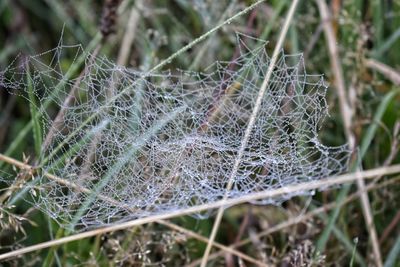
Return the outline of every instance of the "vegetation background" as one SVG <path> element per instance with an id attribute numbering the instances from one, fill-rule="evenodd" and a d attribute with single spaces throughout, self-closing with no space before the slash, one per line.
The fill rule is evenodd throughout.
<path id="1" fill-rule="evenodd" d="M 400 0 L 320 0 L 300 2 L 284 44 L 284 51 L 289 54 L 304 53 L 306 72 L 313 74 L 323 73 L 330 86 L 328 90 L 329 115 L 321 129 L 320 137 L 325 145 L 338 145 L 347 143 L 343 121 L 340 105 L 340 78 L 334 62 L 340 62 L 346 97 L 354 112 L 350 129 L 361 152 L 365 151 L 361 165 L 364 170 L 399 163 L 400 117 Z M 355 185 L 317 193 L 311 197 L 297 197 L 278 206 L 262 206 L 240 205 L 226 210 L 217 238 L 218 242 L 229 245 L 248 240 L 236 249 L 252 258 L 271 266 L 369 266 L 373 265 L 400 266 L 400 189 L 399 176 L 384 176 L 367 183 L 370 211 L 377 237 L 373 238 L 364 218 L 364 209 Z M 250 5 L 252 1 L 167 0 L 82 1 L 76 0 L 0 0 L 0 69 L 5 69 L 18 54 L 37 54 L 57 47 L 63 27 L 63 40 L 65 44 L 82 44 L 85 49 L 101 30 L 103 36 L 100 54 L 106 55 L 109 59 L 133 69 L 145 69 L 148 62 L 153 66 L 210 29 Z M 154 223 L 84 239 L 48 249 L 40 250 L 0 263 L 3 266 L 194 266 L 202 255 L 206 244 L 189 233 L 180 232 L 164 225 Z M 287 0 L 267 0 L 182 54 L 164 68 L 202 70 L 216 60 L 229 60 L 235 57 L 235 31 L 270 41 L 266 48 L 271 55 L 291 1 Z M 23 201 L 13 206 L 7 206 L 6 186 L 3 182 L 0 186 L 0 253 L 62 237 L 63 233 L 52 220 Z M 0 89 L 0 152 L 28 163 L 34 162 L 35 154 L 33 133 L 20 140 L 15 138 L 31 120 L 30 109 L 25 100 Z M 170 220 L 175 224 L 207 237 L 211 230 L 213 218 L 199 221 L 186 216 Z M 229 253 L 214 250 L 208 266 L 251 266 L 255 264 Z M 332 204 L 343 199 L 347 202 L 338 209 L 339 215 L 330 228 L 326 226 L 333 217 Z M 18 170 L 7 164 L 1 164 L 0 173 L 18 174 Z M 320 15 L 323 4 L 327 5 L 331 16 L 327 19 Z M 372 246 L 378 247 L 382 260 L 377 259 Z M 329 28 L 334 39 L 325 38 Z M 62 64 L 69 64 L 70 58 L 64 58 Z"/>

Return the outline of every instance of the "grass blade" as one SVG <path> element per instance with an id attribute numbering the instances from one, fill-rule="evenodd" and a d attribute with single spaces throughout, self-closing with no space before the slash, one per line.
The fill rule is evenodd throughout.
<path id="1" fill-rule="evenodd" d="M 41 116 L 40 111 L 37 104 L 36 97 L 34 92 L 34 88 L 33 84 L 32 79 L 29 72 L 29 67 L 27 64 L 26 75 L 27 83 L 30 108 L 31 118 L 33 130 L 34 143 L 35 151 L 37 158 L 39 158 L 41 153 L 42 139 L 41 122 L 40 124 Z"/>
<path id="2" fill-rule="evenodd" d="M 100 43 L 101 39 L 101 35 L 97 34 L 93 39 L 86 50 L 86 52 L 81 55 L 70 67 L 65 76 L 56 86 L 52 94 L 53 96 L 57 94 L 63 87 L 67 81 L 69 79 L 77 72 L 84 62 L 86 57 L 85 54 L 91 51 Z M 34 125 L 31 120 L 19 133 L 11 143 L 4 153 L 7 156 L 11 156 L 16 150 L 25 138 L 27 134 L 31 131 Z M 45 110 L 49 107 L 52 102 L 53 97 L 49 97 L 43 104 L 41 111 Z M 5 162 L 0 162 L 0 170 L 3 166 Z M 38 115 L 42 115 L 40 112 Z"/>
<path id="3" fill-rule="evenodd" d="M 400 173 L 400 165 L 391 165 L 393 166 L 373 169 L 356 173 L 345 174 L 343 175 L 328 177 L 317 182 L 312 181 L 285 188 L 281 188 L 259 192 L 227 200 L 219 200 L 215 202 L 193 206 L 188 208 L 175 210 L 168 213 L 158 214 L 113 225 L 76 234 L 61 238 L 26 247 L 13 251 L 0 254 L 0 260 L 6 259 L 42 249 L 67 243 L 85 238 L 94 236 L 110 232 L 129 228 L 135 226 L 149 223 L 164 219 L 168 219 L 191 214 L 215 208 L 237 205 L 259 199 L 275 197 L 279 195 L 286 194 L 293 192 L 297 192 L 301 190 L 314 190 L 319 188 L 322 186 L 333 186 L 356 181 L 357 179 L 364 178 L 362 179 L 372 178 L 379 175 L 388 175 L 398 173 Z"/>
<path id="4" fill-rule="evenodd" d="M 387 93 L 378 107 L 375 113 L 373 121 L 375 122 L 370 125 L 365 135 L 362 140 L 361 145 L 359 156 L 360 162 L 364 157 L 375 135 L 380 121 L 381 121 L 384 114 L 390 103 L 393 99 L 400 91 L 400 89 L 396 88 Z M 316 248 L 320 251 L 324 251 L 332 231 L 335 223 L 340 212 L 341 206 L 342 205 L 338 205 L 331 213 L 329 221 L 327 225 L 323 231 L 317 242 Z M 336 199 L 337 203 L 342 203 L 350 191 L 351 185 L 344 185 Z M 358 164 L 354 164 L 351 167 L 351 171 L 354 171 Z"/>
<path id="5" fill-rule="evenodd" d="M 384 264 L 384 267 L 389 267 L 396 266 L 396 261 L 400 254 L 400 235 L 398 235 L 396 241 L 388 255 L 387 259 Z"/>
<path id="6" fill-rule="evenodd" d="M 168 123 L 173 120 L 182 112 L 186 109 L 186 106 L 181 106 L 154 123 L 146 132 L 139 136 L 136 142 L 123 153 L 123 157 L 118 160 L 107 172 L 102 178 L 79 208 L 73 219 L 71 221 L 69 229 L 70 231 L 74 229 L 77 223 L 90 206 L 95 200 L 100 193 L 103 188 L 107 186 L 111 179 L 120 172 L 124 165 L 128 163 L 135 155 L 147 142 L 150 138 L 156 134 Z"/>

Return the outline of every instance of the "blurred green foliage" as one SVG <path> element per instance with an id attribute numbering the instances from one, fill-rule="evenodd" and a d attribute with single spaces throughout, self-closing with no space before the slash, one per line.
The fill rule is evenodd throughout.
<path id="1" fill-rule="evenodd" d="M 390 92 L 399 88 L 385 76 L 368 68 L 364 63 L 365 58 L 373 58 L 400 72 L 400 2 L 396 0 L 331 0 L 329 4 L 333 13 L 333 24 L 345 77 L 346 86 L 356 93 L 356 113 L 353 129 L 359 142 L 365 137 L 371 124 L 377 127 L 362 163 L 364 169 L 382 166 L 392 151 L 399 134 L 395 132 L 395 125 L 400 119 L 400 97 L 398 93 L 385 104 L 381 121 L 374 121 L 374 117 L 385 96 Z M 37 54 L 57 47 L 60 41 L 64 44 L 82 44 L 85 49 L 98 33 L 103 2 L 84 0 L 0 0 L 0 69 L 4 69 L 20 54 Z M 168 241 L 167 235 L 157 245 L 151 246 L 153 236 L 144 233 L 161 231 L 171 233 L 167 228 L 157 225 L 150 225 L 135 228 L 131 231 L 113 233 L 100 237 L 86 239 L 59 247 L 32 253 L 2 264 L 6 266 L 113 266 L 119 266 L 123 257 L 122 266 L 140 266 L 136 261 L 148 257 L 151 262 L 165 261 L 166 266 L 179 266 L 201 257 L 205 245 L 193 239 L 187 239 Z M 127 66 L 136 69 L 144 69 L 150 57 L 153 66 L 211 28 L 249 5 L 251 1 L 154 0 L 141 2 L 138 23 Z M 329 52 L 322 29 L 318 8 L 314 1 L 301 1 L 284 46 L 285 53 L 304 53 L 306 71 L 311 74 L 324 73 L 329 84 L 328 99 L 330 116 L 326 118 L 320 134 L 324 144 L 337 145 L 345 143 L 335 84 L 330 64 Z M 183 54 L 166 67 L 173 68 L 201 70 L 217 60 L 231 60 L 235 54 L 235 31 L 269 40 L 266 50 L 272 53 L 289 1 L 266 1 L 266 2 Z M 0 90 L 0 152 L 13 151 L 8 155 L 21 160 L 24 153 L 34 164 L 40 143 L 35 145 L 34 133 L 39 134 L 40 128 L 31 117 L 36 111 L 30 108 L 26 100 L 12 95 L 5 90 Z M 355 261 L 359 266 L 371 261 L 369 239 L 359 202 L 354 201 L 342 208 L 325 252 L 327 264 L 348 265 L 355 254 Z M 235 207 L 226 211 L 218 240 L 228 243 L 233 243 L 245 217 L 250 220 L 245 237 L 251 231 L 259 231 L 288 217 L 306 204 L 308 198 L 296 198 L 280 207 L 257 207 L 248 215 L 247 208 Z M 12 209 L 12 213 L 27 216 L 34 224 L 23 222 L 26 234 L 14 232 L 13 227 L 0 229 L 0 252 L 42 242 L 65 234 L 54 222 L 25 202 L 19 200 Z M 321 221 L 317 217 L 307 222 L 310 232 L 301 238 L 297 232 L 299 226 L 264 237 L 260 241 L 263 247 L 255 248 L 256 243 L 245 246 L 241 251 L 259 259 L 261 252 L 265 253 L 273 263 L 278 263 L 299 239 L 306 238 L 316 244 L 329 212 Z M 384 187 L 369 194 L 378 235 L 382 236 L 398 213 L 400 202 L 400 185 L 397 183 L 389 187 Z M 127 0 L 121 3 L 117 19 L 116 32 L 102 41 L 100 54 L 116 61 L 131 11 L 136 2 Z M 393 251 L 399 247 L 400 222 L 380 244 L 384 261 L 390 253 L 392 266 L 400 266 L 393 258 Z M 177 224 L 206 236 L 211 231 L 212 219 L 199 221 L 189 217 L 173 219 Z M 316 194 L 312 201 L 313 205 L 320 206 L 335 198 L 338 190 Z M 135 254 L 140 245 L 147 242 L 152 251 L 147 255 Z M 8 164 L 0 163 L 0 173 L 17 173 Z M 65 55 L 59 64 L 69 66 L 74 55 Z M 397 153 L 390 159 L 391 163 L 400 163 L 400 158 Z M 25 137 L 17 138 L 23 128 L 28 129 Z M 356 250 L 351 245 L 354 237 L 359 239 Z M 221 258 L 214 262 L 214 266 L 223 265 L 225 261 Z M 162 253 L 156 250 L 164 246 L 168 248 Z M 25 127 L 33 122 L 33 131 Z M 0 189 L 6 188 L 3 182 Z"/>

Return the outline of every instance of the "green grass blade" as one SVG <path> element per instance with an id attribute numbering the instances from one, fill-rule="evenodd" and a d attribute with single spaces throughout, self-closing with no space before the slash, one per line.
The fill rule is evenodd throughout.
<path id="1" fill-rule="evenodd" d="M 82 139 L 69 149 L 53 163 L 48 167 L 47 166 L 46 171 L 49 173 L 53 173 L 53 170 L 59 167 L 63 164 L 64 164 L 66 159 L 70 157 L 80 150 L 82 147 L 91 142 L 92 138 L 96 133 L 100 132 L 108 126 L 106 125 L 110 122 L 106 121 L 99 125 L 100 126 L 95 127 L 85 135 Z M 34 186 L 41 180 L 39 179 L 36 179 L 32 180 L 24 187 L 9 201 L 9 205 L 13 205 L 21 198 Z"/>
<path id="2" fill-rule="evenodd" d="M 393 45 L 400 37 L 400 28 L 393 33 L 392 34 L 377 50 L 373 52 L 373 56 L 379 59 L 380 58 L 382 57 L 384 53 L 388 51 Z"/>
<path id="3" fill-rule="evenodd" d="M 276 9 L 271 19 L 270 18 L 270 23 L 267 24 L 259 38 L 262 40 L 266 40 L 269 36 L 276 21 L 277 22 L 279 18 L 279 17 L 283 11 L 288 2 L 287 0 L 281 0 L 276 8 Z"/>
<path id="4" fill-rule="evenodd" d="M 161 62 L 150 70 L 150 74 L 151 73 L 160 69 L 171 62 L 174 59 L 191 48 L 198 43 L 199 43 L 204 40 L 218 30 L 224 26 L 231 23 L 233 21 L 237 18 L 247 13 L 263 2 L 265 2 L 265 0 L 257 0 L 259 1 L 255 2 L 241 11 L 237 13 L 220 24 L 219 24 L 202 35 L 195 39 L 187 45 L 183 47 Z"/>
<path id="5" fill-rule="evenodd" d="M 49 173 L 53 173 L 53 169 L 54 170 L 58 168 L 63 164 L 65 163 L 66 159 L 70 158 L 76 153 L 83 147 L 92 141 L 92 139 L 97 133 L 101 133 L 109 124 L 110 122 L 108 121 L 104 121 L 86 133 L 84 137 L 79 141 L 77 142 L 72 146 L 48 167 L 47 170 Z"/>
<path id="6" fill-rule="evenodd" d="M 383 7 L 381 0 L 374 0 L 373 2 L 372 0 L 372 5 L 373 11 L 372 9 L 373 17 L 373 23 L 375 31 L 374 37 L 376 44 L 377 47 L 381 47 L 382 41 L 383 41 L 384 31 L 384 19 L 381 19 L 385 16 L 384 12 Z"/>
<path id="7" fill-rule="evenodd" d="M 23 128 L 13 140 L 7 149 L 4 153 L 6 156 L 10 156 L 15 152 L 25 139 L 28 133 L 32 130 L 33 126 L 33 122 L 31 119 Z M 0 170 L 5 164 L 5 162 L 4 161 L 0 161 Z"/>
<path id="8" fill-rule="evenodd" d="M 41 122 L 41 116 L 40 111 L 38 107 L 34 90 L 32 79 L 29 72 L 29 68 L 27 66 L 26 73 L 27 85 L 30 107 L 31 118 L 33 129 L 34 145 L 35 149 L 36 157 L 39 158 L 41 154 L 42 138 L 42 130 L 40 120 Z"/>
<path id="9" fill-rule="evenodd" d="M 400 233 L 397 237 L 396 241 L 388 255 L 388 256 L 384 264 L 384 267 L 388 267 L 399 266 L 395 264 L 398 263 L 397 259 L 399 258 L 400 254 Z"/>
<path id="10" fill-rule="evenodd" d="M 103 188 L 107 185 L 112 178 L 120 172 L 124 165 L 128 163 L 135 155 L 146 143 L 150 138 L 156 134 L 169 122 L 173 120 L 182 112 L 186 109 L 186 106 L 181 106 L 170 113 L 164 116 L 158 121 L 153 124 L 146 132 L 139 136 L 136 142 L 123 153 L 123 157 L 116 162 L 110 168 L 100 181 L 95 187 L 93 191 L 89 194 L 71 221 L 69 228 L 70 231 L 74 230 L 77 223 L 89 207 L 95 200 L 100 193 Z"/>
<path id="11" fill-rule="evenodd" d="M 86 58 L 86 53 L 83 53 L 70 67 L 65 76 L 56 86 L 52 93 L 51 97 L 48 98 L 42 105 L 41 111 L 45 110 L 49 107 L 52 102 L 53 97 L 58 94 L 68 80 L 77 72 L 84 62 Z M 34 125 L 31 120 L 19 133 L 14 139 L 4 153 L 7 156 L 11 156 L 25 139 L 27 135 L 32 129 Z M 93 51 L 96 46 L 101 42 L 101 36 L 99 32 L 94 38 L 88 46 L 86 52 Z M 4 165 L 5 163 L 1 161 L 0 164 L 0 170 Z M 36 115 L 40 116 L 43 114 L 39 113 Z"/>
<path id="12" fill-rule="evenodd" d="M 55 266 L 54 264 L 54 260 L 56 260 L 57 264 L 56 266 L 61 266 L 59 257 L 57 253 L 59 246 L 54 246 L 50 248 L 45 259 L 42 264 L 44 264 L 41 266 L 46 267 Z M 55 239 L 59 239 L 59 238 L 63 237 L 64 231 L 64 229 L 59 227 L 56 233 Z M 52 228 L 51 225 L 52 222 L 50 220 L 52 219 L 49 219 L 49 223 L 50 227 L 48 228 Z M 54 239 L 52 236 L 51 239 Z"/>
<path id="13" fill-rule="evenodd" d="M 371 143 L 375 135 L 380 121 L 381 121 L 384 114 L 391 101 L 393 100 L 394 96 L 400 92 L 400 89 L 396 88 L 386 94 L 377 109 L 373 120 L 374 122 L 369 127 L 365 135 L 362 140 L 361 145 L 359 156 L 359 162 L 363 159 L 367 150 Z M 341 205 L 348 194 L 352 184 L 344 185 L 336 199 L 338 206 L 331 212 L 329 221 L 318 240 L 316 247 L 318 251 L 324 251 L 338 216 L 339 216 Z M 350 167 L 350 171 L 355 171 L 355 168 L 359 165 L 354 164 Z"/>
<path id="14" fill-rule="evenodd" d="M 354 247 L 351 260 L 349 265 L 351 266 L 349 267 L 353 267 L 354 266 L 354 262 L 356 255 L 357 250 L 358 238 L 356 238 L 354 244 L 355 242 Z"/>
<path id="15" fill-rule="evenodd" d="M 399 88 L 395 88 L 387 93 L 383 98 L 375 113 L 375 115 L 373 119 L 373 121 L 367 130 L 366 134 L 363 138 L 361 143 L 360 154 L 360 158 L 363 159 L 376 133 L 378 126 L 379 125 L 386 110 L 390 103 L 396 95 L 400 93 L 400 89 Z"/>
<path id="16" fill-rule="evenodd" d="M 332 229 L 333 233 L 336 237 L 352 255 L 352 260 L 356 260 L 358 262 L 359 266 L 366 267 L 367 265 L 363 258 L 358 252 L 355 246 L 354 245 L 346 235 L 338 228 L 337 228 L 334 224 Z M 323 222 L 327 223 L 329 219 L 329 217 L 324 213 L 322 213 L 318 215 Z M 312 206 L 313 208 L 317 208 L 313 205 Z"/>
<path id="17" fill-rule="evenodd" d="M 367 264 L 359 252 L 358 252 L 356 247 L 346 235 L 339 229 L 335 226 L 333 228 L 333 233 L 334 233 L 336 237 L 352 255 L 352 257 L 351 261 L 355 261 L 354 260 L 359 264 L 356 266 L 367 267 Z"/>

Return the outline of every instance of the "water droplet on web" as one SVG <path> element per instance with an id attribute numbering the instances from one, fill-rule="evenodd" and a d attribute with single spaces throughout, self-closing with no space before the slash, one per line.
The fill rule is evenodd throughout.
<path id="1" fill-rule="evenodd" d="M 271 61 L 263 49 L 255 48 L 231 62 L 218 62 L 202 72 L 178 72 L 146 73 L 134 71 L 136 77 L 146 77 L 146 79 L 130 79 L 131 75 L 103 57 L 98 57 L 90 66 L 90 71 L 84 73 L 79 89 L 79 97 L 73 105 L 62 106 L 75 81 L 63 75 L 47 63 L 46 58 L 62 59 L 52 52 L 28 59 L 40 63 L 41 68 L 33 72 L 34 89 L 40 91 L 42 106 L 49 100 L 65 112 L 61 124 L 64 128 L 54 128 L 50 114 L 45 114 L 43 131 L 47 134 L 53 127 L 52 138 L 48 143 L 44 153 L 49 160 L 43 165 L 43 169 L 68 181 L 62 184 L 50 178 L 39 179 L 36 186 L 42 190 L 37 192 L 38 203 L 53 218 L 63 224 L 75 218 L 77 207 L 87 205 L 78 224 L 93 227 L 108 223 L 107 219 L 117 214 L 126 214 L 115 221 L 142 217 L 215 201 L 225 194 L 227 181 L 230 176 L 258 95 L 259 85 L 265 77 L 265 69 Z M 234 189 L 229 196 L 239 197 L 259 191 L 285 187 L 343 172 L 347 169 L 348 151 L 346 147 L 333 148 L 322 145 L 319 141 L 316 129 L 328 109 L 322 100 L 326 93 L 325 85 L 311 77 L 301 75 L 305 82 L 299 81 L 300 66 L 287 66 L 283 59 L 276 69 L 271 82 L 275 86 L 265 94 L 262 100 L 262 109 L 255 119 L 256 123 L 249 139 L 246 143 Z M 1 83 L 12 92 L 24 95 L 27 89 L 26 76 L 14 71 L 19 68 L 7 68 L 9 80 L 1 79 Z M 77 192 L 75 183 L 95 192 L 100 192 L 108 198 L 117 198 L 136 210 L 130 214 L 124 207 L 104 203 L 97 194 L 89 205 L 85 202 L 88 198 Z M 283 84 L 295 84 L 302 82 L 302 94 L 291 96 Z M 278 204 L 283 200 L 302 192 L 301 191 L 260 202 Z M 231 85 L 236 82 L 241 85 L 237 88 Z M 54 89 L 62 90 L 54 96 Z M 61 51 L 72 47 L 59 47 Z M 296 99 L 285 106 L 287 100 Z M 45 112 L 49 107 L 39 107 Z M 54 215 L 54 207 L 60 210 Z M 314 189 L 307 194 L 316 194 Z M 283 127 L 289 122 L 291 127 Z M 117 71 L 119 79 L 115 79 Z"/>

